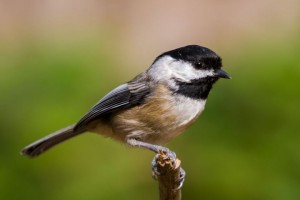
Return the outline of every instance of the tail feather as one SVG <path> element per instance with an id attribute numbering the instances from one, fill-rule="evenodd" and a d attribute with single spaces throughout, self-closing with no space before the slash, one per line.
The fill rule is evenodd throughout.
<path id="1" fill-rule="evenodd" d="M 21 155 L 25 155 L 32 158 L 37 156 L 56 145 L 66 140 L 82 133 L 83 132 L 74 132 L 73 130 L 75 126 L 74 124 L 63 129 L 57 131 L 45 137 L 40 139 L 33 143 L 27 146 L 21 151 Z"/>

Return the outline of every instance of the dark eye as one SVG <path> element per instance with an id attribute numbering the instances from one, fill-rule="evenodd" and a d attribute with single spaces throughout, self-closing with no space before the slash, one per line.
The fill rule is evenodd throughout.
<path id="1" fill-rule="evenodd" d="M 204 68 L 204 64 L 201 62 L 197 62 L 195 65 L 196 68 L 199 69 Z"/>

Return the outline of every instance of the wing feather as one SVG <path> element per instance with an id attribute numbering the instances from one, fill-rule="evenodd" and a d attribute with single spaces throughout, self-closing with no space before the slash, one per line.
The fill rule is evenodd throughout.
<path id="1" fill-rule="evenodd" d="M 142 102 L 145 98 L 150 92 L 150 87 L 144 79 L 146 77 L 142 74 L 136 78 L 132 81 L 128 83 L 123 84 L 119 86 L 110 92 L 105 96 L 91 108 L 89 112 L 76 124 L 74 130 L 86 130 L 88 124 L 96 119 L 98 119 L 105 115 L 114 111 L 122 110 L 122 109 L 130 107 L 137 105 Z"/>

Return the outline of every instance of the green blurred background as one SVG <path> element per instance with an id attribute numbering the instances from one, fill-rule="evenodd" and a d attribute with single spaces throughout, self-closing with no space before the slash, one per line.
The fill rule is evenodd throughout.
<path id="1" fill-rule="evenodd" d="M 157 183 L 151 178 L 150 162 L 154 154 L 141 149 L 133 149 L 97 135 L 87 134 L 73 139 L 33 160 L 20 156 L 19 152 L 24 146 L 37 139 L 77 121 L 99 99 L 117 85 L 127 81 L 148 67 L 156 56 L 165 51 L 189 44 L 197 44 L 209 47 L 222 56 L 225 70 L 234 78 L 230 81 L 220 80 L 210 95 L 204 114 L 186 133 L 167 145 L 177 153 L 187 174 L 186 181 L 182 190 L 183 199 L 230 200 L 300 200 L 300 136 L 299 132 L 300 94 L 300 2 L 295 0 L 231 1 L 170 1 L 137 1 L 54 0 L 10 1 L 0 0 L 0 119 L 0 199 L 93 200 L 100 199 L 158 199 Z"/>

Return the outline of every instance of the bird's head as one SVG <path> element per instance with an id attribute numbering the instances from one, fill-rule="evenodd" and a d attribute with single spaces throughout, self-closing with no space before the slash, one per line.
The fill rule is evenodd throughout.
<path id="1" fill-rule="evenodd" d="M 152 79 L 158 82 L 166 83 L 170 88 L 183 94 L 195 98 L 206 98 L 213 84 L 220 78 L 224 78 L 229 79 L 231 78 L 226 72 L 222 70 L 222 61 L 220 57 L 214 52 L 208 48 L 196 45 L 189 45 L 184 47 L 178 48 L 164 53 L 158 56 L 155 60 L 151 66 L 148 71 Z"/>

